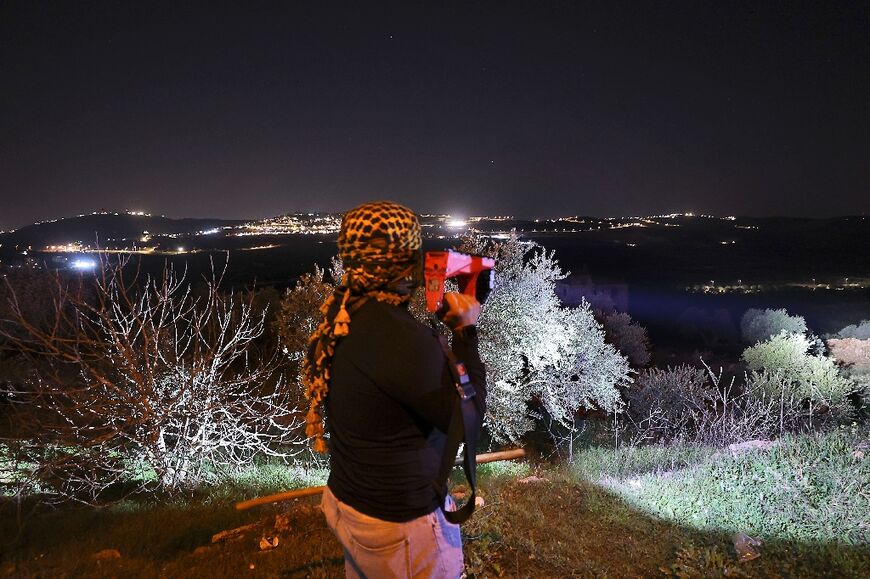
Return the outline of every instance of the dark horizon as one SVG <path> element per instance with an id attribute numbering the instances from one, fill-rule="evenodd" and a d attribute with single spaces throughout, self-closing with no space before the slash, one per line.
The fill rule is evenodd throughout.
<path id="1" fill-rule="evenodd" d="M 870 41 L 870 5 L 861 2 L 772 4 L 745 2 L 703 5 L 695 2 L 655 4 L 400 3 L 363 7 L 350 3 L 240 5 L 224 2 L 121 4 L 17 1 L 0 5 L 0 68 L 6 83 L 0 98 L 0 230 L 105 208 L 184 216 L 207 214 L 254 220 L 293 211 L 341 212 L 370 199 L 393 199 L 419 212 L 461 215 L 509 214 L 526 217 L 648 215 L 686 212 L 765 217 L 830 217 L 870 213 Z"/>

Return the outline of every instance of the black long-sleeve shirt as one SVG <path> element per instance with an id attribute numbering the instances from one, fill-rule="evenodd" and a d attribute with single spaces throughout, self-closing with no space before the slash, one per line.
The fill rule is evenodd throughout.
<path id="1" fill-rule="evenodd" d="M 427 514 L 438 508 L 438 498 L 433 482 L 438 473 L 445 443 L 445 434 L 458 396 L 445 354 L 434 331 L 414 319 L 406 308 L 370 300 L 353 315 L 349 335 L 338 341 L 330 370 L 331 378 L 326 408 L 331 470 L 327 485 L 337 498 L 363 513 L 385 520 L 402 522 Z M 479 356 L 476 336 L 455 333 L 453 340 L 453 352 L 464 363 L 477 392 L 475 404 L 481 423 L 485 409 L 485 370 Z"/>

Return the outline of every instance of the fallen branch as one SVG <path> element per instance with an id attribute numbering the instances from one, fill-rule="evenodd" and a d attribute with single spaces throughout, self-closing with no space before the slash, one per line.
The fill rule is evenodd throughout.
<path id="1" fill-rule="evenodd" d="M 238 510 L 245 510 L 259 505 L 295 499 L 321 494 L 325 488 L 324 486 L 316 486 L 296 490 L 278 493 L 248 500 L 236 503 L 235 508 Z M 522 458 L 526 456 L 525 450 L 521 448 L 482 454 L 476 456 L 476 463 L 481 464 L 505 460 L 512 460 Z M 457 460 L 456 465 L 461 465 L 461 460 Z"/>

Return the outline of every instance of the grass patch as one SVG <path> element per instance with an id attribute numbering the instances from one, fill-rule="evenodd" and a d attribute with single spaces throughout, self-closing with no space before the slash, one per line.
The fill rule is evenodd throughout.
<path id="1" fill-rule="evenodd" d="M 270 461 L 257 464 L 243 471 L 224 477 L 220 483 L 204 487 L 197 492 L 200 500 L 208 502 L 226 502 L 237 501 L 299 488 L 325 485 L 328 477 L 328 469 L 318 464 L 310 467 L 306 466 L 290 466 L 277 461 Z"/>
<path id="2" fill-rule="evenodd" d="M 577 479 L 573 472 L 558 470 L 541 470 L 525 482 L 515 481 L 504 486 L 495 494 L 486 495 L 487 503 L 463 528 L 466 538 L 465 550 L 467 570 L 472 577 L 665 577 L 863 577 L 870 566 L 870 550 L 864 547 L 835 544 L 811 544 L 793 541 L 769 540 L 762 545 L 760 559 L 739 564 L 730 533 L 692 528 L 642 512 L 613 492 L 590 482 Z"/>
<path id="3" fill-rule="evenodd" d="M 533 471 L 527 462 L 519 461 L 498 461 L 494 462 L 481 464 L 477 466 L 477 472 L 480 477 L 492 483 L 499 479 L 510 479 L 527 476 Z M 455 469 L 455 473 L 461 469 Z"/>
<path id="4" fill-rule="evenodd" d="M 702 463 L 718 452 L 717 448 L 684 444 L 671 444 L 632 447 L 628 446 L 615 450 L 610 448 L 596 447 L 585 449 L 575 456 L 573 464 L 577 472 L 588 480 L 597 480 L 605 477 L 618 479 L 645 474 L 659 474 L 685 468 Z"/>
<path id="5" fill-rule="evenodd" d="M 584 452 L 575 463 L 576 472 L 586 480 L 599 483 L 645 513 L 697 529 L 755 534 L 768 538 L 814 542 L 840 542 L 853 545 L 870 544 L 870 492 L 867 484 L 870 479 L 870 461 L 860 458 L 860 446 L 866 439 L 866 432 L 842 429 L 831 433 L 785 437 L 773 449 L 752 451 L 740 456 L 733 456 L 726 451 L 710 454 L 708 449 L 694 454 L 683 447 L 652 447 L 618 451 L 597 449 Z"/>

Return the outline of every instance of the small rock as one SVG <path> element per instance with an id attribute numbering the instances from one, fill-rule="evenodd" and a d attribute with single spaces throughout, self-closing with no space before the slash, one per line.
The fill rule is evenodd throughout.
<path id="1" fill-rule="evenodd" d="M 278 536 L 265 536 L 260 539 L 259 543 L 259 547 L 262 551 L 266 550 L 270 550 L 278 546 L 279 540 Z"/>
<path id="2" fill-rule="evenodd" d="M 865 457 L 865 453 L 861 450 L 855 450 L 852 454 L 853 458 L 856 460 L 863 460 Z"/>
<path id="3" fill-rule="evenodd" d="M 249 569 L 252 570 L 256 569 L 254 568 L 256 567 L 254 563 L 250 563 L 249 565 Z"/>
<path id="4" fill-rule="evenodd" d="M 98 552 L 93 555 L 93 559 L 99 561 L 115 559 L 120 559 L 122 556 L 118 550 L 114 549 L 105 549 Z"/>

